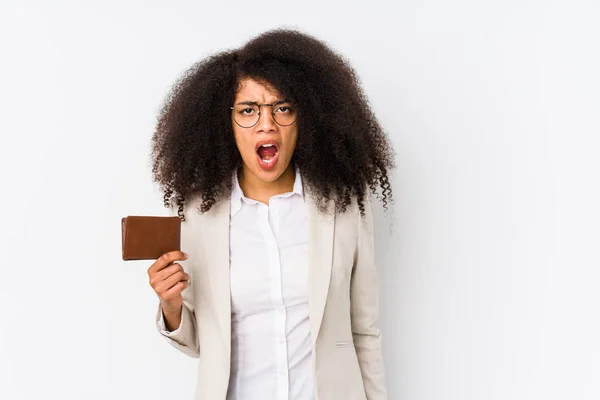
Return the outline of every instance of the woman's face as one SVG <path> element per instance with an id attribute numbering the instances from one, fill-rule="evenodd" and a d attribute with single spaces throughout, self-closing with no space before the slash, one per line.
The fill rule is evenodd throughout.
<path id="1" fill-rule="evenodd" d="M 283 126 L 275 122 L 272 112 L 275 112 L 278 122 L 288 122 L 292 108 L 286 107 L 291 104 L 279 103 L 274 111 L 271 106 L 261 106 L 258 121 L 254 126 L 247 128 L 240 126 L 236 121 L 247 127 L 253 120 L 252 115 L 256 116 L 256 110 L 252 105 L 243 103 L 272 104 L 283 99 L 279 94 L 268 87 L 254 80 L 248 78 L 240 81 L 239 88 L 234 101 L 234 109 L 232 113 L 232 123 L 235 140 L 244 164 L 244 174 L 251 174 L 261 182 L 276 182 L 289 167 L 296 146 L 298 133 L 297 122 L 287 126 Z"/>

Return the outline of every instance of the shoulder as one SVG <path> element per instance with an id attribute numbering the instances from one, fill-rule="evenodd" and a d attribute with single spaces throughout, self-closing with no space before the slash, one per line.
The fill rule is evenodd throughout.
<path id="1" fill-rule="evenodd" d="M 219 199 L 211 206 L 209 210 L 203 212 L 202 209 L 203 199 L 201 193 L 195 193 L 186 198 L 181 205 L 178 202 L 177 197 L 172 197 L 165 206 L 169 209 L 169 214 L 173 216 L 179 215 L 181 217 L 183 214 L 187 220 L 189 216 L 202 217 L 200 218 L 215 216 L 223 212 L 229 212 L 230 201 L 230 197 L 228 196 Z"/>

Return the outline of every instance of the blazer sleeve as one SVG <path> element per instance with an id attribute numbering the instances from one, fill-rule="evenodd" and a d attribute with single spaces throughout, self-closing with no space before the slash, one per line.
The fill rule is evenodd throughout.
<path id="1" fill-rule="evenodd" d="M 199 358 L 200 354 L 199 343 L 196 327 L 197 327 L 194 306 L 194 280 L 191 269 L 188 266 L 188 260 L 178 262 L 190 276 L 190 285 L 182 291 L 183 305 L 182 304 L 181 324 L 177 330 L 170 332 L 166 331 L 165 327 L 164 318 L 161 305 L 159 301 L 156 317 L 156 328 L 163 338 L 171 345 L 192 358 Z M 171 216 L 177 216 L 176 206 L 172 202 L 169 211 Z"/>
<path id="2" fill-rule="evenodd" d="M 351 281 L 351 321 L 354 344 L 362 375 L 367 400 L 380 400 L 387 399 L 385 384 L 384 366 L 382 357 L 381 334 L 378 321 L 379 315 L 379 280 L 374 258 L 373 222 L 370 202 L 367 198 L 365 205 L 365 215 L 363 219 L 358 211 L 358 236 Z"/>

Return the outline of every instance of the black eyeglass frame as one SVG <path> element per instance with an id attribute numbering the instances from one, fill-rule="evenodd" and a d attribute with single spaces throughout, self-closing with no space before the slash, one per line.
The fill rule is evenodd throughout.
<path id="1" fill-rule="evenodd" d="M 268 106 L 272 107 L 271 114 L 272 117 L 275 122 L 276 123 L 281 126 L 290 126 L 294 124 L 297 120 L 297 115 L 292 123 L 288 124 L 282 124 L 278 122 L 275 116 L 275 112 L 276 108 L 275 105 L 288 103 L 293 104 L 288 100 L 279 100 L 275 102 L 270 104 L 261 104 L 254 102 L 243 103 L 243 105 L 255 105 L 259 108 L 258 113 L 258 117 L 255 123 L 249 126 L 244 126 L 239 123 L 233 115 L 234 122 L 239 126 L 243 128 L 249 128 L 253 127 L 260 121 L 261 111 L 261 106 Z M 230 110 L 235 110 L 235 106 L 231 107 L 230 106 Z"/>

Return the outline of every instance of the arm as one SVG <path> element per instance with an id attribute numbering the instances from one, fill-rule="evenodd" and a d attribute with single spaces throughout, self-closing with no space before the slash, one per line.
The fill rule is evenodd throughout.
<path id="1" fill-rule="evenodd" d="M 196 329 L 196 320 L 193 306 L 191 300 L 191 288 L 187 288 L 182 292 L 183 302 L 181 313 L 181 322 L 179 326 L 176 330 L 172 331 L 167 330 L 161 305 L 159 301 L 156 319 L 156 325 L 158 330 L 161 334 L 171 345 L 192 358 L 198 358 L 200 354 Z"/>
<path id="2" fill-rule="evenodd" d="M 191 268 L 187 267 L 187 262 L 183 261 L 179 263 L 190 277 L 189 286 L 181 292 L 182 300 L 183 300 L 179 318 L 173 318 L 169 315 L 168 322 L 180 320 L 179 326 L 174 327 L 172 331 L 168 330 L 160 300 L 156 316 L 156 326 L 158 331 L 167 341 L 171 345 L 190 357 L 196 358 L 200 357 L 199 342 L 196 330 L 196 321 L 193 298 L 194 296 L 192 282 L 193 280 Z M 171 216 L 177 216 L 176 205 L 172 202 L 169 211 Z"/>
<path id="3" fill-rule="evenodd" d="M 374 261 L 373 225 L 370 201 L 365 201 L 365 215 L 364 219 L 358 213 L 358 238 L 351 281 L 351 318 L 354 343 L 362 375 L 366 395 L 369 400 L 382 400 L 387 398 L 381 346 L 381 334 L 378 323 L 379 311 L 379 286 L 377 270 Z"/>

